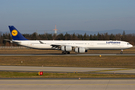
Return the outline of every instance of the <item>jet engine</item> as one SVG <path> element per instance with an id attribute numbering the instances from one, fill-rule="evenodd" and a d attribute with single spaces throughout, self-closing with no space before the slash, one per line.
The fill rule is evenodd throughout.
<path id="1" fill-rule="evenodd" d="M 62 46 L 61 49 L 63 51 L 72 51 L 72 47 L 70 46 Z"/>
<path id="2" fill-rule="evenodd" d="M 80 47 L 79 48 L 75 48 L 75 52 L 78 53 L 84 53 L 88 51 L 84 49 L 86 48 Z"/>

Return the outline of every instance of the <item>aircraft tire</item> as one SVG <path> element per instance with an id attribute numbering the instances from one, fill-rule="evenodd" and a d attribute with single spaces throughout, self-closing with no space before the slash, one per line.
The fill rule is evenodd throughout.
<path id="1" fill-rule="evenodd" d="M 62 54 L 67 54 L 67 52 L 65 51 L 63 51 Z"/>
<path id="2" fill-rule="evenodd" d="M 70 52 L 67 52 L 67 54 L 70 54 Z"/>

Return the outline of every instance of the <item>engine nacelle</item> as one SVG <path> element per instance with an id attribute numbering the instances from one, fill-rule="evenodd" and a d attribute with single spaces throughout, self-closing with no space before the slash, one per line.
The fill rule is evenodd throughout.
<path id="1" fill-rule="evenodd" d="M 62 46 L 61 49 L 63 51 L 72 51 L 72 47 L 70 46 Z"/>
<path id="2" fill-rule="evenodd" d="M 88 51 L 84 49 L 86 48 L 80 47 L 79 48 L 75 48 L 75 52 L 78 53 L 84 53 Z"/>

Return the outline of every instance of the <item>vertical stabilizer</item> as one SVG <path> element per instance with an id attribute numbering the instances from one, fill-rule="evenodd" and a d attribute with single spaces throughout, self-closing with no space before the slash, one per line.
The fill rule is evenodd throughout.
<path id="1" fill-rule="evenodd" d="M 14 26 L 9 26 L 10 32 L 12 36 L 13 40 L 29 40 L 25 38 Z"/>

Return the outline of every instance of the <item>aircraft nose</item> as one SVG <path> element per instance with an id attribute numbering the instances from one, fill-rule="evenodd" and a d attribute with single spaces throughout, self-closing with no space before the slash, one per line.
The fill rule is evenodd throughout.
<path id="1" fill-rule="evenodd" d="M 132 47 L 134 46 L 130 44 L 130 47 Z"/>

